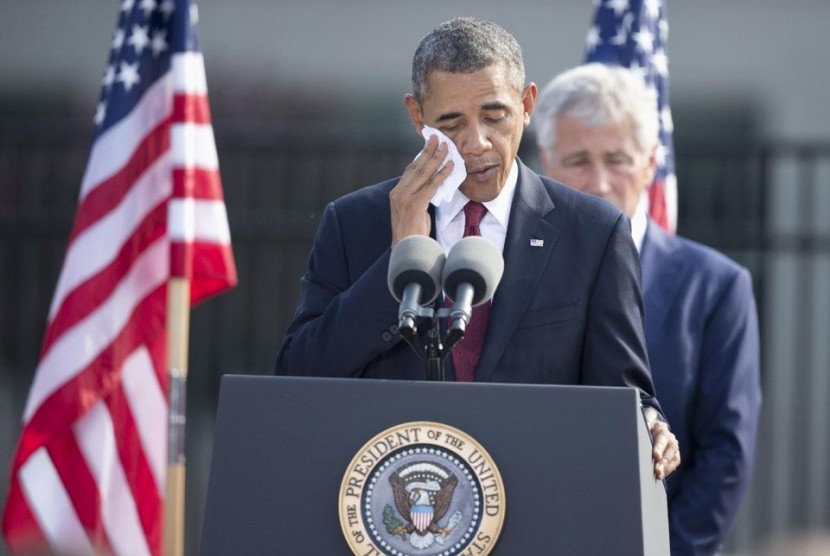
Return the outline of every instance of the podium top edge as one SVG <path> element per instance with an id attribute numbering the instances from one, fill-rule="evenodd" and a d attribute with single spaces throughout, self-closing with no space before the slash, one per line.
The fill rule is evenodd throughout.
<path id="1" fill-rule="evenodd" d="M 451 388 L 479 388 L 527 390 L 547 389 L 618 392 L 639 397 L 637 389 L 633 387 L 613 386 L 530 383 L 478 382 L 442 382 L 422 380 L 408 380 L 364 378 L 291 376 L 241 373 L 232 372 L 221 375 L 221 384 L 247 382 L 298 383 L 340 384 L 352 386 L 356 384 L 377 385 L 390 385 L 401 386 L 407 384 L 430 388 L 434 387 Z"/>

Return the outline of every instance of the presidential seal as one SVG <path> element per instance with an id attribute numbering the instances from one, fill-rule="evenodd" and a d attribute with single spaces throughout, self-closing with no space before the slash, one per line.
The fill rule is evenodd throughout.
<path id="1" fill-rule="evenodd" d="M 491 457 L 478 442 L 464 432 L 444 424 L 429 422 L 409 422 L 387 429 L 368 441 L 352 459 L 342 481 L 339 499 L 339 511 L 341 526 L 347 542 L 354 554 L 362 556 L 476 556 L 489 554 L 495 545 L 504 521 L 506 502 L 502 479 Z"/>

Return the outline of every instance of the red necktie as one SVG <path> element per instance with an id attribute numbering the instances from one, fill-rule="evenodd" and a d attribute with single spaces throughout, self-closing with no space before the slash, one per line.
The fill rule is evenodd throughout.
<path id="1" fill-rule="evenodd" d="M 475 370 L 478 364 L 489 317 L 490 301 L 486 303 L 473 308 L 470 321 L 467 325 L 464 337 L 456 344 L 451 352 L 453 362 L 455 369 L 455 376 L 457 381 L 473 382 Z M 470 201 L 464 206 L 465 220 L 464 237 L 471 236 L 481 236 L 479 224 L 487 211 L 485 206 L 478 202 Z"/>

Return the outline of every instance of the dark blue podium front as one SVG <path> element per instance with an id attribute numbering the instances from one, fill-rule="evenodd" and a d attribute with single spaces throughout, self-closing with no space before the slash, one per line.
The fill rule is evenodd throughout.
<path id="1" fill-rule="evenodd" d="M 275 377 L 271 376 L 225 375 L 222 380 L 200 550 L 202 556 L 237 554 L 350 554 L 339 522 L 338 499 L 341 482 L 352 458 L 367 441 L 387 428 L 410 421 L 432 421 L 458 428 L 476 439 L 493 459 L 501 473 L 507 500 L 504 526 L 492 555 L 669 555 L 665 489 L 662 483 L 653 479 L 649 441 L 636 390 L 625 388 Z"/>

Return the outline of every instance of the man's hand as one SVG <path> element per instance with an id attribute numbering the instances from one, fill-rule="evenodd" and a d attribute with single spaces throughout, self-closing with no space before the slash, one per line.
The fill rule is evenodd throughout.
<path id="1" fill-rule="evenodd" d="M 431 198 L 453 169 L 453 164 L 451 160 L 439 172 L 438 169 L 447 155 L 448 147 L 433 136 L 427 142 L 424 148 L 415 160 L 407 166 L 399 182 L 390 193 L 392 236 L 392 248 L 402 239 L 410 235 L 429 235 L 431 223 L 427 210 Z"/>
<path id="2" fill-rule="evenodd" d="M 645 409 L 646 422 L 653 439 L 652 456 L 654 463 L 654 475 L 659 480 L 663 480 L 676 470 L 681 462 L 679 444 L 674 434 L 670 431 L 667 423 L 659 419 L 659 415 L 656 409 L 649 407 Z"/>

